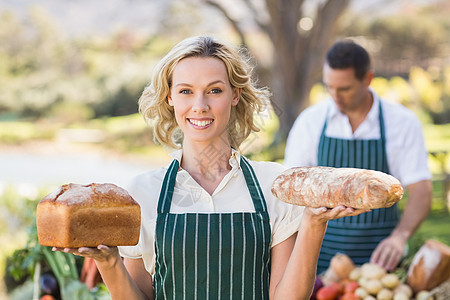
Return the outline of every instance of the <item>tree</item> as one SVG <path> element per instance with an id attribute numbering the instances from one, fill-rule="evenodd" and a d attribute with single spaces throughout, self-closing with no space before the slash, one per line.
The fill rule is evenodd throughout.
<path id="1" fill-rule="evenodd" d="M 350 0 L 307 1 L 303 0 L 239 0 L 240 4 L 244 5 L 249 12 L 249 16 L 262 32 L 267 35 L 274 49 L 273 58 L 271 87 L 273 92 L 273 105 L 280 121 L 280 128 L 274 142 L 276 143 L 284 141 L 293 123 L 300 112 L 309 105 L 309 92 L 320 76 L 324 56 L 336 32 L 336 22 L 347 7 Z M 229 10 L 232 5 L 228 2 L 220 2 L 220 0 L 201 0 L 205 3 L 218 9 L 232 25 L 240 38 L 243 45 L 247 44 L 245 31 L 240 23 Z M 303 29 L 299 25 L 301 20 L 311 22 L 312 27 Z M 313 12 L 309 18 L 306 13 L 311 7 Z"/>

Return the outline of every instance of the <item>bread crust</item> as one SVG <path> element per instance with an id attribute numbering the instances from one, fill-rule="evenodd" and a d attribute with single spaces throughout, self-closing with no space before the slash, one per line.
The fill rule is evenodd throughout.
<path id="1" fill-rule="evenodd" d="M 280 200 L 292 204 L 316 208 L 321 207 L 333 208 L 340 205 L 361 209 L 372 209 L 392 206 L 402 198 L 403 194 L 403 189 L 400 183 L 395 177 L 379 171 L 351 168 L 313 167 L 295 167 L 287 170 L 280 175 L 275 179 L 271 189 L 273 194 Z"/>
<path id="2" fill-rule="evenodd" d="M 70 184 L 62 185 L 59 189 L 43 198 L 38 204 L 36 214 L 36 220 L 38 237 L 40 245 L 70 248 L 87 247 L 95 247 L 101 244 L 112 246 L 119 246 L 136 245 L 139 239 L 140 227 L 140 206 L 124 189 L 109 183 L 100 184 L 93 183 L 88 185 Z"/>

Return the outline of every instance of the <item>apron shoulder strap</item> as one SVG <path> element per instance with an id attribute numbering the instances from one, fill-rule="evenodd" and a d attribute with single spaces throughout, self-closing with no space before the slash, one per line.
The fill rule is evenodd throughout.
<path id="1" fill-rule="evenodd" d="M 253 202 L 255 207 L 256 212 L 266 212 L 267 210 L 266 202 L 261 188 L 258 181 L 255 173 L 248 160 L 241 155 L 240 161 L 240 165 L 243 171 L 246 182 Z"/>
<path id="2" fill-rule="evenodd" d="M 170 165 L 165 175 L 164 179 L 159 198 L 157 212 L 160 213 L 170 213 L 170 206 L 177 174 L 179 166 L 178 160 L 174 159 Z"/>

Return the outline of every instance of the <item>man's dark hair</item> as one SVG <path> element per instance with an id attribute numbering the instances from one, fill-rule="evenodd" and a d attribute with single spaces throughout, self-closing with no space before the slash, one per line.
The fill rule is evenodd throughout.
<path id="1" fill-rule="evenodd" d="M 369 70 L 371 66 L 370 58 L 368 52 L 362 47 L 351 40 L 344 40 L 335 43 L 328 51 L 326 57 L 326 64 L 333 69 L 340 69 L 353 68 L 355 71 L 355 76 L 358 80 L 362 80 L 366 74 Z"/>

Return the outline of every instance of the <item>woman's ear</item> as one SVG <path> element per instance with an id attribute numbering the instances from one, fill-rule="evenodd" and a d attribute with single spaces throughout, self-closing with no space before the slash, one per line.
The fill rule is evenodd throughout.
<path id="1" fill-rule="evenodd" d="M 240 88 L 236 88 L 234 91 L 232 102 L 232 106 L 236 106 L 238 103 L 239 102 L 242 89 Z"/>
<path id="2" fill-rule="evenodd" d="M 171 106 L 175 106 L 173 104 L 172 96 L 171 98 L 171 94 L 170 91 L 167 97 L 168 104 Z"/>

